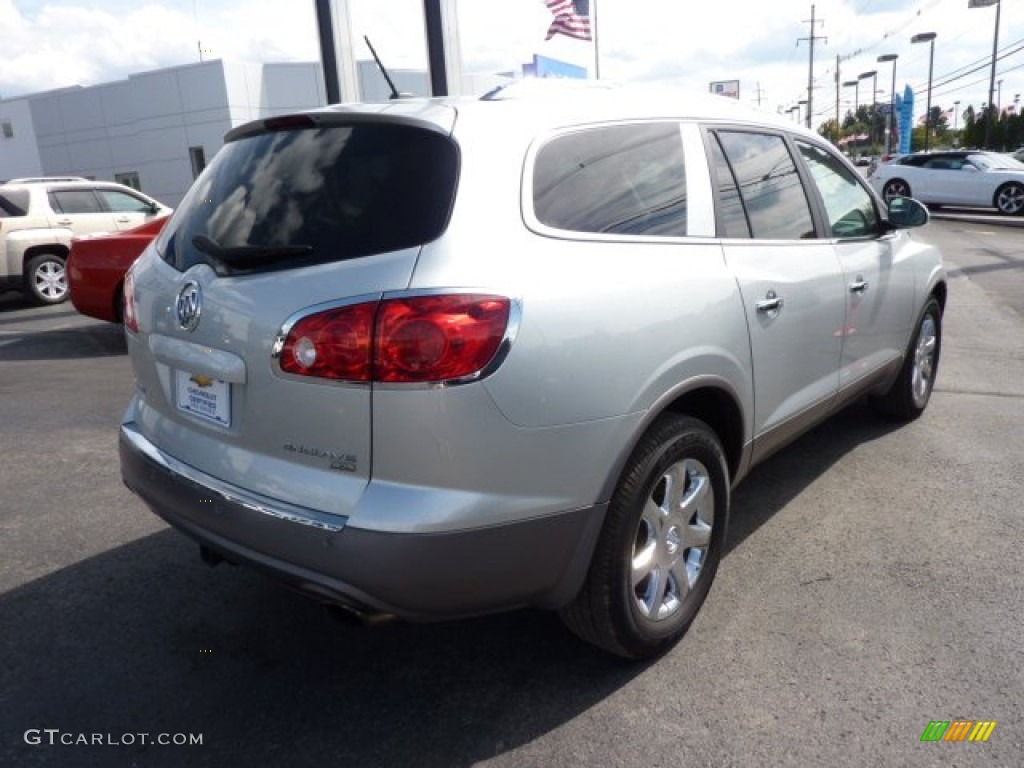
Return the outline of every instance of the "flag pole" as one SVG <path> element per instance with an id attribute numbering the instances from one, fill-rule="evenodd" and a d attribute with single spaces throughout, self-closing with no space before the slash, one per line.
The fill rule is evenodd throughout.
<path id="1" fill-rule="evenodd" d="M 598 37 L 597 18 L 597 0 L 590 0 L 590 18 L 592 33 L 594 53 L 594 80 L 600 80 L 600 61 Z"/>

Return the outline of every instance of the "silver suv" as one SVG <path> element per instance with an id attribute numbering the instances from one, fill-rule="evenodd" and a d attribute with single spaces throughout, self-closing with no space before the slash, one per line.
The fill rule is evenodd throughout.
<path id="1" fill-rule="evenodd" d="M 614 654 L 641 658 L 661 652 L 685 632 L 708 593 L 725 544 L 730 491 L 758 461 L 855 398 L 867 396 L 887 415 L 912 420 L 927 406 L 938 364 L 946 285 L 940 254 L 903 230 L 927 222 L 927 210 L 909 197 L 884 205 L 852 166 L 816 134 L 723 99 L 610 88 L 522 96 L 513 87 L 478 100 L 414 100 L 326 109 L 259 121 L 234 129 L 163 231 L 130 271 L 126 287 L 126 332 L 137 385 L 119 431 L 123 479 L 156 513 L 199 542 L 203 559 L 256 565 L 320 600 L 360 613 L 433 620 L 528 606 L 559 610 L 572 631 Z"/>
<path id="2" fill-rule="evenodd" d="M 23 291 L 39 304 L 53 304 L 65 301 L 69 295 L 65 265 L 73 237 L 94 233 L 132 229 L 155 217 L 170 214 L 170 208 L 132 188 L 112 182 L 93 181 L 78 177 L 38 177 L 12 180 L 0 186 L 0 292 L 10 289 Z"/>

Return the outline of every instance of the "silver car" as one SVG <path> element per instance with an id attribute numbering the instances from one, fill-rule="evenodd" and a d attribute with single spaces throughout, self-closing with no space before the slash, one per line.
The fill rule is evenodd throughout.
<path id="1" fill-rule="evenodd" d="M 236 129 L 126 280 L 125 330 L 137 385 L 119 431 L 123 480 L 159 515 L 199 543 L 204 561 L 250 563 L 323 601 L 363 615 L 427 621 L 529 606 L 558 610 L 574 633 L 612 653 L 635 658 L 658 654 L 684 634 L 708 593 L 725 545 L 730 492 L 754 464 L 857 397 L 868 396 L 885 415 L 911 420 L 926 408 L 935 378 L 947 286 L 939 252 L 904 231 L 928 219 L 924 206 L 904 197 L 885 207 L 852 166 L 816 134 L 718 97 L 667 96 L 640 89 L 557 87 L 554 94 L 510 87 L 479 99 L 402 100 L 380 105 L 347 105 L 257 121 Z"/>

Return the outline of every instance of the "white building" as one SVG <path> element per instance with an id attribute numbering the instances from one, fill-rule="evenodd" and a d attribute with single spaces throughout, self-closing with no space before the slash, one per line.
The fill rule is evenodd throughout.
<path id="1" fill-rule="evenodd" d="M 196 176 L 221 147 L 225 132 L 250 120 L 320 106 L 327 102 L 320 63 L 249 63 L 213 60 L 132 75 L 124 80 L 88 87 L 76 86 L 9 99 L 0 99 L 0 180 L 29 176 L 71 175 L 116 181 L 138 188 L 169 206 L 177 206 Z M 371 60 L 356 64 L 363 101 L 383 101 L 389 97 L 388 85 Z M 424 71 L 389 71 L 398 90 L 416 95 L 429 95 L 429 78 Z M 493 86 L 495 78 L 467 78 L 467 84 L 477 92 Z"/>

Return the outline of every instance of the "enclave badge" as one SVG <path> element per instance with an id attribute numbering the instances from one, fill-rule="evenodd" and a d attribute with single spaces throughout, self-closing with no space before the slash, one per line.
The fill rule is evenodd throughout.
<path id="1" fill-rule="evenodd" d="M 183 286 L 178 295 L 176 303 L 176 313 L 179 324 L 182 329 L 190 332 L 195 330 L 199 323 L 202 309 L 202 288 L 196 281 L 190 281 Z"/>

